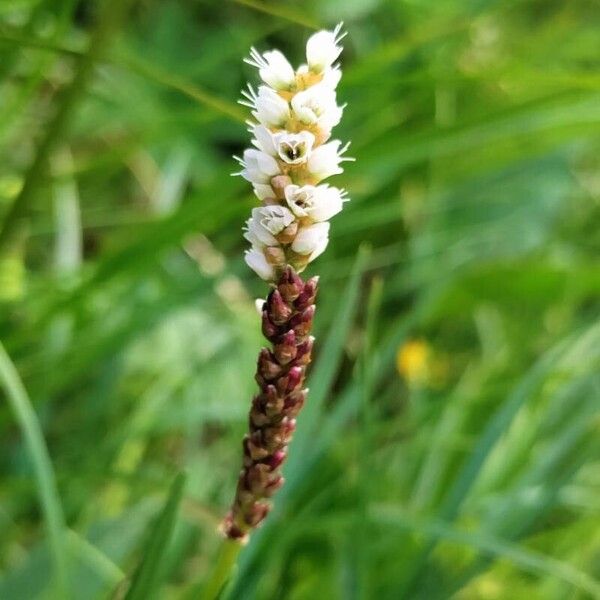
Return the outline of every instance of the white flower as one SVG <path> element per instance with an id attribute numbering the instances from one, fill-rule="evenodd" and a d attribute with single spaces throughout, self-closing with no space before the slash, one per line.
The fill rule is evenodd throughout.
<path id="1" fill-rule="evenodd" d="M 333 64 L 340 54 L 343 47 L 338 45 L 346 34 L 341 32 L 342 22 L 336 26 L 333 32 L 329 31 L 320 31 L 312 35 L 307 42 L 306 49 L 307 62 L 310 69 L 318 74 Z"/>
<path id="2" fill-rule="evenodd" d="M 251 141 L 254 146 L 260 150 L 274 157 L 277 153 L 273 139 L 273 135 L 269 129 L 263 125 L 257 124 L 252 126 L 250 130 L 254 137 Z"/>
<path id="3" fill-rule="evenodd" d="M 334 187 L 330 187 L 327 184 L 318 186 L 305 185 L 301 187 L 296 185 L 288 185 L 285 189 L 285 197 L 289 207 L 296 216 L 300 218 L 305 217 L 309 218 L 314 222 L 321 222 L 326 221 L 341 211 L 344 203 L 347 199 L 344 191 Z"/>
<path id="4" fill-rule="evenodd" d="M 245 261 L 251 269 L 253 269 L 257 274 L 261 278 L 268 281 L 274 279 L 274 268 L 266 259 L 262 251 L 255 248 L 245 251 Z"/>
<path id="5" fill-rule="evenodd" d="M 278 205 L 269 205 L 271 206 L 258 207 L 253 209 L 251 218 L 246 223 L 246 228 L 244 236 L 254 247 L 271 246 L 277 246 L 278 242 L 275 236 L 285 229 L 289 225 L 293 222 L 295 218 L 293 213 L 286 207 Z"/>
<path id="6" fill-rule="evenodd" d="M 250 57 L 243 61 L 259 69 L 259 74 L 262 80 L 268 85 L 279 90 L 288 90 L 294 86 L 295 82 L 295 73 L 291 65 L 282 53 L 277 50 L 266 52 L 261 55 L 255 48 L 251 48 Z"/>
<path id="7" fill-rule="evenodd" d="M 269 184 L 272 177 L 280 173 L 279 165 L 273 157 L 261 151 L 254 149 L 248 149 L 244 151 L 243 158 L 233 156 L 240 164 L 244 168 L 238 173 L 234 173 L 235 175 L 239 174 L 247 180 L 254 184 Z"/>
<path id="8" fill-rule="evenodd" d="M 343 112 L 343 107 L 339 107 L 336 102 L 336 95 L 334 89 L 320 83 L 296 94 L 291 101 L 292 108 L 296 116 L 305 124 L 316 124 L 329 132 L 333 127 L 339 123 Z"/>
<path id="9" fill-rule="evenodd" d="M 273 135 L 273 140 L 276 151 L 281 160 L 289 164 L 299 164 L 306 161 L 310 155 L 315 139 L 314 135 L 306 130 L 296 134 L 284 132 L 278 133 Z"/>
<path id="10" fill-rule="evenodd" d="M 290 111 L 288 102 L 279 96 L 276 91 L 266 86 L 259 86 L 258 94 L 251 85 L 248 85 L 248 89 L 241 92 L 244 99 L 237 101 L 241 104 L 249 107 L 253 109 L 252 114 L 258 121 L 267 127 L 274 127 L 283 128 L 290 115 Z"/>
<path id="11" fill-rule="evenodd" d="M 292 244 L 293 251 L 303 255 L 309 255 L 309 261 L 313 260 L 323 252 L 327 246 L 328 242 L 328 237 L 330 225 L 327 221 L 322 223 L 316 223 L 300 229 L 297 234 Z"/>
<path id="12" fill-rule="evenodd" d="M 338 165 L 344 161 L 349 161 L 355 159 L 342 157 L 342 154 L 347 150 L 349 143 L 340 149 L 341 142 L 338 140 L 334 140 L 316 148 L 312 152 L 308 162 L 308 171 L 314 176 L 319 179 L 324 179 L 332 175 L 342 173 L 343 169 Z"/>

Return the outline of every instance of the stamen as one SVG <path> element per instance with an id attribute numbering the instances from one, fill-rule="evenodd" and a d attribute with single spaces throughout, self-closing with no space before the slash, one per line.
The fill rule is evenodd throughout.
<path id="1" fill-rule="evenodd" d="M 259 69 L 268 67 L 268 63 L 260 53 L 253 47 L 251 47 L 250 52 L 250 58 L 244 58 L 243 62 L 252 66 Z"/>

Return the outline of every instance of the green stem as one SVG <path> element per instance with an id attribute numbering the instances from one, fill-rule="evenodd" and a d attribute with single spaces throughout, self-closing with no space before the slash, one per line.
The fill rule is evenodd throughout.
<path id="1" fill-rule="evenodd" d="M 219 598 L 226 585 L 232 578 L 235 573 L 237 557 L 243 546 L 237 541 L 226 539 L 223 543 L 220 549 L 216 564 L 201 596 L 202 600 L 215 600 Z"/>
<path id="2" fill-rule="evenodd" d="M 38 146 L 33 160 L 26 174 L 23 186 L 7 213 L 0 227 L 0 252 L 4 249 L 16 235 L 22 218 L 26 215 L 30 204 L 40 184 L 43 180 L 46 165 L 53 149 L 65 131 L 74 108 L 82 96 L 95 64 L 105 50 L 109 36 L 120 22 L 131 0 L 105 0 L 97 25 L 92 34 L 87 52 L 76 60 L 79 60 L 78 68 L 70 84 L 63 90 L 61 99 L 54 116 L 48 124 Z"/>
<path id="3" fill-rule="evenodd" d="M 53 468 L 40 424 L 24 386 L 13 363 L 0 341 L 0 387 L 4 387 L 10 407 L 14 414 L 22 433 L 33 464 L 40 502 L 44 515 L 48 533 L 50 550 L 55 566 L 57 598 L 66 599 L 71 597 L 68 580 L 67 554 L 66 550 L 64 517 L 57 490 Z"/>

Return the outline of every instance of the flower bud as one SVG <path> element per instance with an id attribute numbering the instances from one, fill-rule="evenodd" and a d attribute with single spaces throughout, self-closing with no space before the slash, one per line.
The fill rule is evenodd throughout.
<path id="1" fill-rule="evenodd" d="M 310 336 L 300 344 L 297 347 L 296 364 L 301 365 L 306 365 L 310 362 L 312 350 L 314 342 L 314 337 Z"/>
<path id="2" fill-rule="evenodd" d="M 294 301 L 294 306 L 298 311 L 302 311 L 310 305 L 313 304 L 317 293 L 319 277 L 315 276 L 306 282 L 303 289 L 298 298 Z"/>
<path id="3" fill-rule="evenodd" d="M 277 175 L 270 180 L 270 186 L 273 190 L 276 197 L 282 199 L 285 197 L 285 190 L 292 182 L 291 178 L 286 175 Z"/>
<path id="4" fill-rule="evenodd" d="M 267 298 L 267 310 L 270 320 L 277 325 L 280 325 L 286 322 L 290 317 L 292 313 L 292 309 L 283 299 L 282 295 L 277 288 L 272 290 Z"/>
<path id="5" fill-rule="evenodd" d="M 282 297 L 286 302 L 290 302 L 296 299 L 303 289 L 303 281 L 291 267 L 287 267 L 282 274 L 277 284 L 277 287 Z"/>
<path id="6" fill-rule="evenodd" d="M 271 352 L 266 348 L 264 348 L 260 351 L 257 363 L 257 368 L 258 372 L 265 381 L 271 381 L 280 375 L 282 371 L 281 367 L 277 362 Z"/>
<path id="7" fill-rule="evenodd" d="M 278 266 L 285 263 L 285 254 L 282 248 L 278 246 L 266 247 L 263 252 L 268 263 L 274 266 Z"/>
<path id="8" fill-rule="evenodd" d="M 274 352 L 276 358 L 279 364 L 285 365 L 295 358 L 297 352 L 295 331 L 290 330 L 283 335 L 280 342 L 275 345 Z"/>
<path id="9" fill-rule="evenodd" d="M 277 240 L 282 244 L 289 244 L 293 242 L 297 233 L 298 229 L 298 221 L 294 221 L 288 226 L 279 234 L 277 236 Z"/>
<path id="10" fill-rule="evenodd" d="M 270 510 L 270 504 L 266 502 L 257 502 L 252 505 L 245 518 L 246 524 L 250 527 L 255 527 L 265 519 Z"/>
<path id="11" fill-rule="evenodd" d="M 289 325 L 293 328 L 295 333 L 298 338 L 303 338 L 310 332 L 315 311 L 315 305 L 311 305 L 300 313 L 298 313 L 289 321 Z"/>
<path id="12" fill-rule="evenodd" d="M 304 371 L 300 366 L 294 366 L 289 370 L 288 374 L 279 378 L 276 383 L 277 388 L 279 393 L 282 395 L 288 394 L 296 389 L 301 385 Z"/>
<path id="13" fill-rule="evenodd" d="M 285 450 L 282 449 L 277 451 L 265 462 L 270 466 L 272 470 L 276 469 L 285 461 L 287 454 Z"/>
<path id="14" fill-rule="evenodd" d="M 267 311 L 263 309 L 262 318 L 262 333 L 269 341 L 273 341 L 277 338 L 279 331 L 277 327 L 269 318 Z"/>

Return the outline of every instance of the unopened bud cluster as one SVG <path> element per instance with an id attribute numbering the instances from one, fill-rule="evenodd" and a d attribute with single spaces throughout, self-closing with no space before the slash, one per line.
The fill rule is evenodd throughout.
<path id="1" fill-rule="evenodd" d="M 263 348 L 258 356 L 256 378 L 260 390 L 253 400 L 249 416 L 249 432 L 243 440 L 243 465 L 239 477 L 234 501 L 231 509 L 225 520 L 223 528 L 227 537 L 244 541 L 248 533 L 264 519 L 270 510 L 269 498 L 283 485 L 281 466 L 287 456 L 287 449 L 296 425 L 296 416 L 304 404 L 308 390 L 304 389 L 305 370 L 311 359 L 313 339 L 310 335 L 315 309 L 314 302 L 317 291 L 318 278 L 314 277 L 304 282 L 289 265 L 283 270 L 275 287 L 269 294 L 262 307 L 262 332 L 272 344 L 272 349 Z"/>
<path id="2" fill-rule="evenodd" d="M 329 176 L 342 173 L 341 162 L 352 159 L 342 157 L 347 147 L 337 140 L 329 141 L 332 129 L 341 119 L 343 107 L 337 105 L 335 89 L 341 77 L 341 70 L 335 63 L 343 48 L 338 44 L 343 37 L 340 24 L 334 31 L 321 31 L 311 36 L 306 47 L 307 62 L 295 71 L 282 53 L 276 50 L 261 54 L 253 48 L 246 62 L 258 68 L 263 84 L 256 90 L 250 85 L 242 93 L 245 98 L 239 102 L 251 108 L 256 122 L 248 121 L 254 147 L 244 151 L 243 157 L 235 157 L 243 168 L 238 174 L 252 183 L 255 194 L 262 202 L 262 206 L 253 209 L 251 218 L 247 221 L 244 236 L 252 244 L 245 256 L 247 264 L 263 279 L 273 282 L 286 264 L 292 265 L 299 273 L 325 250 L 329 237 L 329 219 L 342 210 L 343 203 L 348 199 L 344 191 L 320 182 Z"/>
<path id="3" fill-rule="evenodd" d="M 296 423 L 296 417 L 305 402 L 308 390 L 304 388 L 305 372 L 311 358 L 313 339 L 310 334 L 314 316 L 318 277 L 303 282 L 298 273 L 325 250 L 328 243 L 329 219 L 340 211 L 347 198 L 342 190 L 320 183 L 325 177 L 342 172 L 340 165 L 345 147 L 338 141 L 329 141 L 332 129 L 340 120 L 343 108 L 337 105 L 335 89 L 341 76 L 340 67 L 334 64 L 342 49 L 339 43 L 343 36 L 339 25 L 334 31 L 319 31 L 308 40 L 306 51 L 307 63 L 295 71 L 279 50 L 259 54 L 254 48 L 246 62 L 257 67 L 264 84 L 256 91 L 249 85 L 243 103 L 251 107 L 257 123 L 250 123 L 254 148 L 246 150 L 238 160 L 242 166 L 240 174 L 250 182 L 262 205 L 253 209 L 251 218 L 247 221 L 244 235 L 253 247 L 245 253 L 246 262 L 259 276 L 273 284 L 266 301 L 259 301 L 263 333 L 272 345 L 258 353 L 256 380 L 260 389 L 253 400 L 249 418 L 249 432 L 243 440 L 243 462 L 233 504 L 223 523 L 223 531 L 228 538 L 244 542 L 251 530 L 259 525 L 270 510 L 270 497 L 284 484 L 281 470 Z"/>

